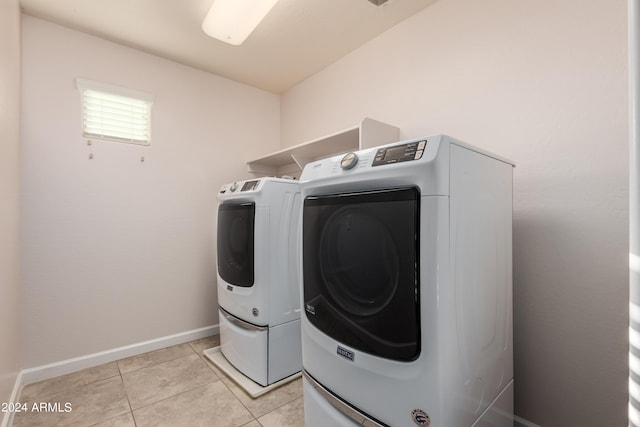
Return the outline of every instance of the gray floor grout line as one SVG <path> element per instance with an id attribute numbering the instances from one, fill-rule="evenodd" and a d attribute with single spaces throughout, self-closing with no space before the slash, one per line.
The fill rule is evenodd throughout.
<path id="1" fill-rule="evenodd" d="M 269 411 L 264 414 L 260 415 L 260 417 L 255 416 L 253 412 L 238 398 L 224 381 L 222 382 L 225 386 L 231 393 L 251 415 L 254 419 L 256 421 L 262 426 L 262 423 L 260 423 L 259 418 L 267 415 L 272 413 L 293 402 L 303 397 L 304 396 L 298 396 L 287 402 L 286 402 L 279 406 Z M 236 388 L 240 389 L 240 392 L 245 393 L 249 399 L 256 400 L 249 395 L 245 392 L 236 384 Z M 230 383 L 235 384 L 232 379 L 227 377 Z M 272 392 L 278 390 L 280 387 L 270 391 Z M 285 387 L 286 385 L 281 386 Z"/>
<path id="2" fill-rule="evenodd" d="M 118 374 L 113 375 L 104 377 L 98 378 L 92 381 L 82 384 L 66 387 L 56 391 L 43 394 L 44 395 L 38 395 L 35 399 L 43 401 L 47 398 L 63 392 L 82 387 L 101 381 L 109 379 L 114 378 L 120 374 L 119 367 L 118 369 Z M 81 372 L 85 370 L 96 368 L 100 366 L 107 365 L 114 362 L 109 362 L 104 364 L 103 364 L 73 372 L 46 379 L 44 380 L 22 386 L 20 393 L 20 400 L 22 400 L 24 389 L 29 386 L 44 382 L 51 381 L 62 377 L 72 375 Z M 32 402 L 36 400 L 31 399 Z"/>
<path id="3" fill-rule="evenodd" d="M 221 378 L 220 380 L 225 387 L 231 394 L 245 409 L 251 415 L 253 419 L 261 425 L 258 420 L 257 418 L 249 408 L 243 403 L 241 399 L 236 396 L 224 380 L 223 382 Z M 230 382 L 234 382 L 230 379 L 229 380 Z M 249 423 L 245 423 L 245 425 L 247 424 Z"/>
<path id="4" fill-rule="evenodd" d="M 205 384 L 200 385 L 188 390 L 182 391 L 173 395 L 166 397 L 151 403 L 149 403 L 135 409 L 135 410 L 132 407 L 132 412 L 136 410 L 140 410 L 159 403 L 162 402 L 166 401 L 178 396 L 207 386 L 216 382 L 216 381 L 220 381 L 219 378 L 218 380 L 205 383 Z"/>
<path id="5" fill-rule="evenodd" d="M 140 368 L 134 369 L 130 371 L 124 372 L 124 374 L 128 374 L 134 372 L 163 363 L 176 360 L 187 356 L 181 355 L 183 356 L 178 356 L 165 360 L 158 362 L 148 366 L 144 366 Z M 138 355 L 125 358 L 116 360 L 115 362 L 116 364 L 121 361 L 138 357 L 151 353 L 156 352 L 181 345 L 183 344 L 178 344 L 167 347 L 140 354 Z M 189 345 L 189 347 L 193 352 L 193 348 Z M 120 371 L 120 367 L 118 363 L 118 368 Z M 182 343 L 184 344 L 190 344 L 188 343 Z M 194 351 L 196 354 L 198 353 Z"/>
<path id="6" fill-rule="evenodd" d="M 134 427 L 137 427 L 137 424 L 135 416 L 133 412 L 133 410 L 130 399 L 129 394 L 127 391 L 122 374 L 118 364 L 118 370 L 119 370 L 122 383 L 124 389 L 131 415 L 131 417 L 134 423 Z"/>

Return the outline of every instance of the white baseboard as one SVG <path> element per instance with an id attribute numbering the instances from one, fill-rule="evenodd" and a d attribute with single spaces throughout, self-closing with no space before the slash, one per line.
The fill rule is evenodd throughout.
<path id="1" fill-rule="evenodd" d="M 19 397 L 19 393 L 20 393 L 23 382 L 23 375 L 22 371 L 18 372 L 10 398 L 7 402 L 17 402 Z M 7 411 L 4 415 L 0 421 L 0 427 L 8 427 L 12 425 L 15 412 L 11 411 Z"/>
<path id="2" fill-rule="evenodd" d="M 219 325 L 215 325 L 172 335 L 151 340 L 87 355 L 65 360 L 37 367 L 25 369 L 20 372 L 21 383 L 19 387 L 47 379 L 107 363 L 174 345 L 180 344 L 214 335 L 219 333 Z M 3 423 L 1 427 L 5 427 Z"/>

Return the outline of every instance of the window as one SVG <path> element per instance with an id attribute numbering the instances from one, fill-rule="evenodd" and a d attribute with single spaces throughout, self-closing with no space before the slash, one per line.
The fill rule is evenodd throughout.
<path id="1" fill-rule="evenodd" d="M 76 84 L 81 93 L 82 109 L 83 136 L 89 138 L 105 139 L 142 145 L 150 145 L 151 106 L 153 102 L 152 95 L 142 92 L 78 78 Z"/>

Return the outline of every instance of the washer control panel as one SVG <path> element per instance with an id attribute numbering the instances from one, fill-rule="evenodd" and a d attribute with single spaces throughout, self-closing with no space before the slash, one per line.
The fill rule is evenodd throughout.
<path id="1" fill-rule="evenodd" d="M 417 160 L 422 157 L 427 141 L 425 140 L 420 140 L 394 146 L 386 147 L 378 149 L 372 164 L 372 166 L 377 166 L 401 162 L 408 161 Z"/>
<path id="2" fill-rule="evenodd" d="M 258 189 L 261 180 L 248 180 L 250 181 L 239 182 L 235 182 L 222 186 L 220 190 L 219 189 L 219 194 L 224 194 L 228 192 L 231 193 L 238 192 L 244 192 L 256 190 Z"/>

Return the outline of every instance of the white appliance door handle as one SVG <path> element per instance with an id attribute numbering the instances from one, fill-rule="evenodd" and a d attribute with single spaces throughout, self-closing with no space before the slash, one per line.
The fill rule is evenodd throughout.
<path id="1" fill-rule="evenodd" d="M 309 383 L 313 387 L 335 408 L 342 413 L 360 425 L 367 427 L 385 427 L 385 425 L 380 423 L 352 407 L 336 397 L 323 386 L 319 383 L 309 374 L 303 369 L 302 373 L 304 377 Z"/>
<path id="2" fill-rule="evenodd" d="M 268 330 L 268 326 L 258 326 L 242 320 L 228 313 L 220 307 L 220 312 L 223 314 L 227 321 L 240 328 L 251 331 L 255 331 L 260 332 Z"/>

